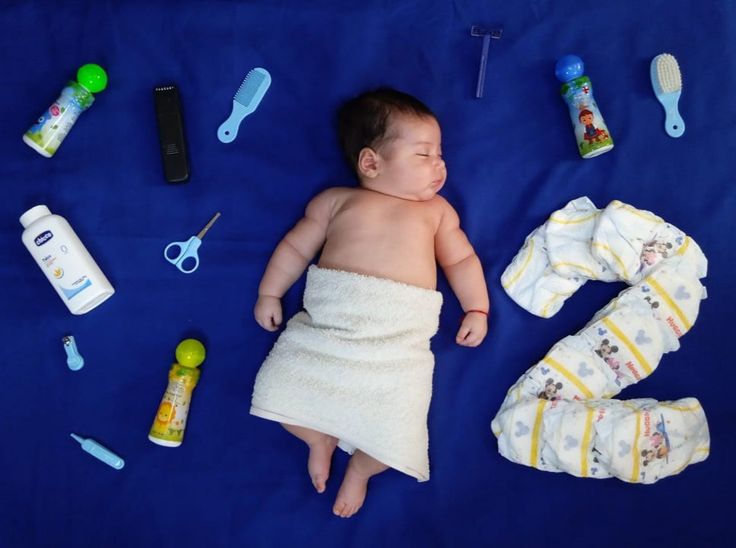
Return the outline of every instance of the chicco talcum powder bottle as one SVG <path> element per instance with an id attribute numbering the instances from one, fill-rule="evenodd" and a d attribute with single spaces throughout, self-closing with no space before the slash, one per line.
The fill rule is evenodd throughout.
<path id="1" fill-rule="evenodd" d="M 22 235 L 22 241 L 67 307 L 74 314 L 79 315 L 89 312 L 114 294 L 114 289 L 69 224 L 63 217 L 51 213 L 46 205 L 37 205 L 24 213 L 19 220 L 25 230 Z"/>

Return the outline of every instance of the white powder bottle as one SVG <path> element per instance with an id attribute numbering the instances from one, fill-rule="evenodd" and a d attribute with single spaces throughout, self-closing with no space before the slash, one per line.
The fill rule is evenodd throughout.
<path id="1" fill-rule="evenodd" d="M 24 228 L 22 241 L 67 307 L 74 314 L 84 314 L 96 307 L 115 293 L 114 289 L 69 224 L 63 217 L 51 213 L 46 205 L 38 205 L 23 213 L 19 220 Z"/>

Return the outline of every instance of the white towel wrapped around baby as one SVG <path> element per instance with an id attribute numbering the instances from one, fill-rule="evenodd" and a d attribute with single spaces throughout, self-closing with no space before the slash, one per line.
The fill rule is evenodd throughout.
<path id="1" fill-rule="evenodd" d="M 540 362 L 525 372 L 509 391 L 492 425 L 502 455 L 513 461 L 549 471 L 563 471 L 577 476 L 602 478 L 613 476 L 628 482 L 652 483 L 706 458 L 710 447 L 706 417 L 697 399 L 689 398 L 669 403 L 646 399 L 625 401 L 609 400 L 626 387 L 647 377 L 656 369 L 664 353 L 679 350 L 679 340 L 694 324 L 706 292 L 699 279 L 707 274 L 707 260 L 695 241 L 657 216 L 618 201 L 611 202 L 605 210 L 598 210 L 587 197 L 571 201 L 532 233 L 501 278 L 505 291 L 522 307 L 543 318 L 552 317 L 586 280 L 624 281 L 632 285 L 597 313 L 581 331 L 558 342 Z"/>
<path id="2" fill-rule="evenodd" d="M 391 467 L 423 481 L 429 480 L 427 414 L 431 397 L 434 357 L 430 349 L 430 339 L 437 331 L 442 298 L 439 292 L 381 278 L 311 266 L 308 270 L 303 310 L 290 320 L 257 375 L 250 413 L 271 420 L 305 427 L 338 437 L 340 448 L 352 453 L 356 448 Z"/>

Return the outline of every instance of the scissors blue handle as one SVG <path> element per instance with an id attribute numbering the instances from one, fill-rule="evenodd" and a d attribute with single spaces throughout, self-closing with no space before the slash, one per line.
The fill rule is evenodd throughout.
<path id="1" fill-rule="evenodd" d="M 167 261 L 175 265 L 181 272 L 189 274 L 197 270 L 199 264 L 199 260 L 197 251 L 202 243 L 202 239 L 207 232 L 220 216 L 220 212 L 217 212 L 202 230 L 197 234 L 185 242 L 173 242 L 166 246 L 164 252 L 164 256 Z M 173 257 L 169 255 L 169 250 L 173 248 L 178 248 L 178 254 Z M 185 267 L 185 262 L 192 265 L 192 259 L 194 264 L 191 268 Z"/>
<path id="2" fill-rule="evenodd" d="M 187 242 L 173 242 L 166 246 L 164 251 L 164 255 L 167 261 L 173 264 L 183 273 L 192 273 L 199 267 L 199 260 L 197 251 L 203 241 L 196 236 L 192 236 Z M 189 268 L 185 268 L 184 263 L 189 259 L 193 259 L 194 263 L 193 267 Z M 169 255 L 169 250 L 173 248 L 178 248 L 178 253 L 173 257 Z M 191 264 L 191 260 L 188 263 Z"/>

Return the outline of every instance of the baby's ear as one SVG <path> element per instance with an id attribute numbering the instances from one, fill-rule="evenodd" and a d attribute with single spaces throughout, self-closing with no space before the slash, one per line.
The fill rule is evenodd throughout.
<path id="1" fill-rule="evenodd" d="M 375 178 L 378 174 L 380 161 L 377 153 L 369 147 L 364 147 L 360 152 L 358 157 L 357 166 L 358 174 L 370 178 Z"/>

